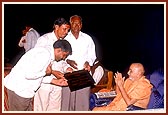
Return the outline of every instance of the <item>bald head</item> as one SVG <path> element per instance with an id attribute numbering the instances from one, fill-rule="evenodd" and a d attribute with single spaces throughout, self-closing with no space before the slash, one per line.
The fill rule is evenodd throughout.
<path id="1" fill-rule="evenodd" d="M 144 66 L 140 63 L 133 63 L 130 65 L 135 67 L 133 68 L 136 69 L 139 73 L 140 71 L 141 75 L 143 75 L 145 71 L 144 68 Z"/>
<path id="2" fill-rule="evenodd" d="M 130 66 L 128 73 L 130 79 L 135 80 L 136 80 L 142 77 L 143 76 L 145 71 L 144 70 L 144 66 L 140 63 L 132 63 Z"/>

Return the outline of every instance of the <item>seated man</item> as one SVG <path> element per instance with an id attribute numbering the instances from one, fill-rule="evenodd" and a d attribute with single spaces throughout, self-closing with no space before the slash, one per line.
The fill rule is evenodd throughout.
<path id="1" fill-rule="evenodd" d="M 117 73 L 116 72 L 114 77 L 116 85 L 116 91 L 117 95 L 111 103 L 106 106 L 98 107 L 96 107 L 92 110 L 95 111 L 126 111 L 128 106 L 130 105 L 134 105 L 143 108 L 147 108 L 147 107 L 150 97 L 152 86 L 150 83 L 150 81 L 145 78 L 144 73 L 144 68 L 142 64 L 138 63 L 132 63 L 130 66 L 128 73 L 129 77 L 125 80 L 125 77 L 122 77 L 122 74 L 118 72 Z"/>

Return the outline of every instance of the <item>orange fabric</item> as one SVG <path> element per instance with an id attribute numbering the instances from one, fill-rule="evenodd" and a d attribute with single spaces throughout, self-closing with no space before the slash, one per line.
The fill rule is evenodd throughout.
<path id="1" fill-rule="evenodd" d="M 111 90 L 104 88 L 100 90 L 98 91 L 100 92 L 110 92 Z"/>
<path id="2" fill-rule="evenodd" d="M 125 84 L 124 82 L 124 87 L 127 93 L 130 98 L 134 98 L 138 100 L 134 105 L 144 108 L 148 108 L 147 107 L 150 97 L 152 85 L 150 84 L 149 80 L 147 80 L 144 76 L 137 81 L 133 82 L 129 79 L 126 79 Z M 122 97 L 121 93 L 120 92 L 108 106 L 98 107 L 96 107 L 92 110 L 95 111 L 111 111 L 109 110 L 114 111 L 125 111 L 127 107 L 127 105 Z"/>

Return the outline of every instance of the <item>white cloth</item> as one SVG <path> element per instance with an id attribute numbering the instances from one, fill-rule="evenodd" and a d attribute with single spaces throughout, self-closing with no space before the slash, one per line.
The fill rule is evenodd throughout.
<path id="1" fill-rule="evenodd" d="M 53 47 L 54 42 L 58 40 L 54 32 L 54 31 L 47 33 L 39 37 L 35 46 L 36 47 L 44 47 L 48 49 L 52 49 Z M 46 78 L 42 81 L 46 83 L 47 81 L 47 83 L 51 83 L 51 80 L 54 78 L 51 76 L 46 76 L 48 77 L 44 77 Z"/>
<path id="2" fill-rule="evenodd" d="M 17 63 L 12 69 L 10 73 L 4 78 L 4 83 L 5 87 L 13 91 L 18 95 L 25 98 L 31 98 L 34 96 L 35 92 L 39 87 L 42 81 L 42 80 L 46 73 L 45 72 L 47 67 L 52 60 L 54 60 L 54 51 L 49 51 L 45 48 L 34 48 L 29 51 L 25 53 Z M 50 53 L 52 52 L 53 54 Z"/>
<path id="3" fill-rule="evenodd" d="M 71 30 L 66 37 L 63 39 L 65 39 L 70 42 L 72 49 L 72 55 L 70 55 L 66 58 L 72 60 L 76 60 L 74 61 L 78 64 L 77 68 L 78 66 L 78 70 L 83 69 L 83 66 L 86 61 L 88 61 L 91 67 L 93 64 L 93 63 L 95 60 L 96 59 L 95 46 L 94 42 L 90 36 L 82 32 L 79 33 L 79 35 L 78 39 L 75 38 L 71 32 Z"/>
<path id="4" fill-rule="evenodd" d="M 62 88 L 58 86 L 52 85 L 44 85 L 46 86 L 45 88 L 43 83 L 43 86 L 39 88 L 35 95 L 34 100 L 34 111 L 60 111 L 61 105 L 61 94 Z"/>
<path id="5" fill-rule="evenodd" d="M 94 74 L 92 76 L 95 82 L 95 85 L 97 85 L 103 76 L 104 72 L 103 68 L 100 66 L 98 66 L 95 70 Z"/>
<path id="6" fill-rule="evenodd" d="M 26 36 L 24 36 L 26 35 L 22 36 L 20 40 L 18 45 L 20 46 L 18 47 L 24 47 L 25 51 L 26 50 L 26 46 L 24 42 L 23 44 L 23 41 L 26 40 Z"/>
<path id="7" fill-rule="evenodd" d="M 60 111 L 61 107 L 61 101 L 62 87 L 50 84 L 52 79 L 55 78 L 55 79 L 57 78 L 53 75 L 49 75 L 51 76 L 46 76 L 43 80 L 41 86 L 38 90 L 36 94 L 35 93 L 34 102 L 34 111 Z M 49 48 L 53 47 L 54 42 L 58 40 L 55 35 L 54 31 L 46 34 L 45 34 L 39 38 L 35 47 L 45 47 Z M 56 70 L 61 72 L 64 73 L 69 66 L 68 66 L 66 62 L 62 60 L 58 62 L 54 61 L 52 67 L 53 70 Z"/>
<path id="8" fill-rule="evenodd" d="M 78 38 L 77 40 L 70 31 L 66 37 L 63 39 L 65 39 L 70 42 L 72 49 L 72 55 L 70 55 L 66 58 L 72 60 L 74 60 L 78 65 L 77 64 L 78 70 L 79 70 L 83 69 L 84 64 L 87 60 L 89 62 L 90 66 L 92 66 L 94 61 L 95 61 L 96 57 L 95 46 L 94 42 L 90 36 L 80 31 Z M 89 109 L 89 101 L 90 91 L 90 87 L 88 87 L 78 90 L 71 92 L 70 93 L 69 87 L 63 87 L 62 92 L 62 105 L 61 110 L 64 111 L 88 111 Z"/>
<path id="9" fill-rule="evenodd" d="M 53 75 L 49 76 L 47 76 L 43 79 L 43 82 L 35 95 L 34 100 L 34 111 L 60 111 L 61 107 L 61 101 L 62 87 L 46 83 L 46 79 L 45 81 L 44 79 L 49 77 L 51 78 L 55 78 L 55 79 L 57 78 Z M 67 64 L 64 64 L 64 61 L 56 62 L 55 60 L 52 66 L 52 69 L 55 70 L 59 71 L 63 73 L 65 72 L 67 68 Z"/>
<path id="10" fill-rule="evenodd" d="M 35 29 L 31 28 L 30 28 L 28 32 L 27 32 L 25 36 L 23 36 L 19 42 L 19 46 L 22 47 L 24 47 L 25 51 L 26 52 L 33 48 L 34 48 L 35 45 L 37 41 L 40 36 L 40 35 Z M 21 42 L 25 39 L 26 42 L 25 43 Z"/>
<path id="11" fill-rule="evenodd" d="M 51 47 L 49 48 L 53 47 L 54 42 L 58 40 L 58 39 L 55 34 L 54 31 L 52 32 L 50 32 L 43 35 L 39 37 L 35 46 L 36 47 Z"/>

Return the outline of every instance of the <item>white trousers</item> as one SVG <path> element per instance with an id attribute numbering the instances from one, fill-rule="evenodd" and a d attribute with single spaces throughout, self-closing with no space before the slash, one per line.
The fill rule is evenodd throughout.
<path id="1" fill-rule="evenodd" d="M 62 87 L 54 85 L 48 84 L 43 84 L 37 91 L 34 98 L 34 111 L 60 111 L 61 107 L 61 99 Z"/>

